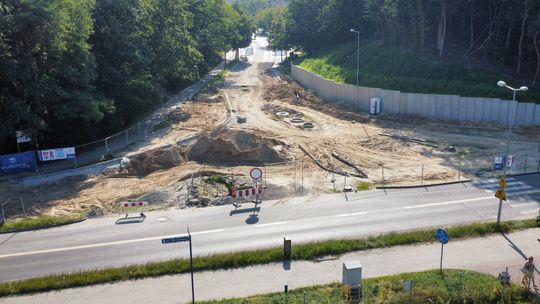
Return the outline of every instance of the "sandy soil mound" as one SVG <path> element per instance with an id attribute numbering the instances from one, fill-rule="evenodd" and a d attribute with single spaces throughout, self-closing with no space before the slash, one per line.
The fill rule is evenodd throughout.
<path id="1" fill-rule="evenodd" d="M 129 171 L 138 175 L 143 176 L 155 171 L 170 168 L 181 164 L 184 160 L 181 153 L 180 149 L 172 147 L 167 147 L 165 148 L 158 148 L 138 155 L 131 159 L 129 167 Z"/>
<path id="2" fill-rule="evenodd" d="M 194 145 L 190 147 L 186 153 L 186 158 L 191 161 L 206 162 L 214 163 L 215 162 L 233 164 L 275 163 L 286 161 L 288 157 L 285 150 L 286 144 L 277 140 L 273 139 L 264 138 L 248 132 L 242 131 L 220 130 L 206 136 L 202 136 Z"/>

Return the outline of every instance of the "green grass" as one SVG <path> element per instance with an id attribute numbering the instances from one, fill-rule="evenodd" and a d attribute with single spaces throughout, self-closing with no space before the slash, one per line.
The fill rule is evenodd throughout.
<path id="1" fill-rule="evenodd" d="M 364 182 L 362 181 L 357 183 L 356 188 L 357 191 L 362 191 L 369 190 L 373 188 L 373 184 L 368 182 Z"/>
<path id="2" fill-rule="evenodd" d="M 409 294 L 404 288 L 404 282 L 413 280 L 413 303 L 505 303 L 510 304 L 531 303 L 535 301 L 533 295 L 520 286 L 513 285 L 503 291 L 502 287 L 495 277 L 472 271 L 451 269 L 443 271 L 444 277 L 437 271 L 428 271 L 402 274 L 363 280 L 362 295 L 363 293 L 362 303 L 366 304 L 375 303 L 383 303 L 404 304 L 409 303 Z M 350 288 L 338 283 L 315 286 L 291 290 L 288 293 L 286 304 L 319 303 L 346 304 L 350 298 Z M 243 298 L 218 300 L 199 302 L 203 304 L 264 304 L 285 303 L 285 296 L 282 292 L 254 296 Z M 461 289 L 459 283 L 459 272 L 462 276 Z"/>
<path id="3" fill-rule="evenodd" d="M 37 217 L 21 219 L 9 220 L 2 224 L 0 224 L 0 233 L 14 232 L 27 230 L 47 228 L 62 225 L 73 223 L 80 221 L 83 217 L 72 216 L 74 217 L 62 217 L 42 215 Z"/>
<path id="4" fill-rule="evenodd" d="M 528 85 L 524 80 L 513 80 L 508 76 L 486 68 L 467 68 L 461 65 L 444 62 L 437 57 L 431 57 L 395 48 L 378 46 L 371 44 L 361 45 L 360 54 L 359 85 L 412 93 L 447 94 L 459 95 L 467 97 L 489 97 L 505 99 L 512 99 L 511 91 L 496 86 L 497 81 L 504 80 L 513 86 Z M 294 61 L 296 64 L 325 78 L 343 83 L 356 84 L 356 42 L 341 45 L 325 47 L 308 57 L 302 57 Z M 529 92 L 520 92 L 517 97 L 520 101 L 540 103 L 540 90 L 531 88 Z"/>
<path id="5" fill-rule="evenodd" d="M 46 291 L 121 281 L 189 272 L 189 259 L 176 260 L 138 265 L 68 274 L 63 274 L 6 283 L 0 283 L 0 297 L 4 296 Z M 292 260 L 311 260 L 332 255 L 338 255 L 355 251 L 435 241 L 435 229 L 423 229 L 414 231 L 398 233 L 391 233 L 359 239 L 333 240 L 293 245 Z M 194 258 L 194 267 L 196 271 L 238 268 L 253 265 L 282 261 L 282 247 L 218 254 Z M 503 222 L 500 229 L 493 223 L 481 223 L 465 225 L 448 228 L 447 231 L 451 240 L 489 235 L 500 231 L 507 232 L 522 230 L 537 227 L 536 220 L 527 220 Z"/>

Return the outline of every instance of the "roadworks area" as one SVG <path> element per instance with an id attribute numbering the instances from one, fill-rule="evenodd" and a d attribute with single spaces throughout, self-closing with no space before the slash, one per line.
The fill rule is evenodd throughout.
<path id="1" fill-rule="evenodd" d="M 454 181 L 460 179 L 489 176 L 494 156 L 505 154 L 507 126 L 494 124 L 470 124 L 425 119 L 421 117 L 383 114 L 376 116 L 356 112 L 343 105 L 321 99 L 286 76 L 270 73 L 271 63 L 241 63 L 241 68 L 232 68 L 223 84 L 182 104 L 171 111 L 166 120 L 157 121 L 151 136 L 128 151 L 115 156 L 129 159 L 120 168 L 110 169 L 98 176 L 79 176 L 33 187 L 24 187 L 16 179 L 0 181 L 1 200 L 13 202 L 4 206 L 8 218 L 23 216 L 22 204 L 26 214 L 70 215 L 83 214 L 90 216 L 119 213 L 121 202 L 129 200 L 147 201 L 147 210 L 169 208 L 192 208 L 233 203 L 231 189 L 248 189 L 255 186 L 249 175 L 250 168 L 257 167 L 263 169 L 263 178 L 257 182 L 265 186 L 262 200 L 274 200 L 274 204 L 285 204 L 290 197 L 305 196 L 310 200 L 324 193 L 355 191 L 359 182 L 375 187 L 381 185 L 415 185 Z M 540 162 L 540 128 L 515 128 L 512 137 L 511 150 L 516 160 L 527 163 L 531 172 Z M 235 119 L 239 115 L 246 117 L 245 122 Z"/>

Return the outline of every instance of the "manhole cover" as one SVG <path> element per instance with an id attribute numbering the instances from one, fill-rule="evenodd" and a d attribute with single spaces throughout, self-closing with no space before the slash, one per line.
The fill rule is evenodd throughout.
<path id="1" fill-rule="evenodd" d="M 160 217 L 156 218 L 156 221 L 159 222 L 164 222 L 168 221 L 168 218 L 166 217 Z"/>
<path id="2" fill-rule="evenodd" d="M 276 115 L 279 116 L 288 116 L 289 114 L 290 113 L 283 111 L 279 111 L 281 112 L 276 112 Z"/>
<path id="3" fill-rule="evenodd" d="M 303 123 L 304 121 L 304 119 L 302 118 L 293 118 L 289 121 L 292 123 Z"/>

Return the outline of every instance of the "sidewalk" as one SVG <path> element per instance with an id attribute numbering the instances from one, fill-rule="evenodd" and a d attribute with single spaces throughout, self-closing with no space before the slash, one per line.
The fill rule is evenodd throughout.
<path id="1" fill-rule="evenodd" d="M 231 270 L 195 272 L 195 300 L 206 300 L 216 298 L 241 297 L 258 294 L 282 291 L 286 283 L 290 289 L 319 284 L 323 284 L 340 281 L 343 261 L 356 260 L 362 262 L 364 279 L 406 272 L 412 272 L 439 268 L 441 244 L 435 243 L 425 245 L 396 247 L 351 253 L 340 257 L 319 262 L 293 261 L 288 270 L 280 263 Z M 33 295 L 0 299 L 0 303 L 6 304 L 19 303 L 90 303 L 114 303 L 122 304 L 143 303 L 187 303 L 191 301 L 190 274 L 180 275 L 94 286 Z M 500 234 L 488 237 L 459 241 L 450 241 L 444 248 L 443 267 L 469 269 L 491 274 L 496 276 L 508 266 L 513 282 L 519 282 L 522 276 L 520 269 L 525 261 L 525 257 L 539 255 L 540 243 L 536 240 L 540 233 L 540 229 L 533 229 L 504 236 Z"/>

